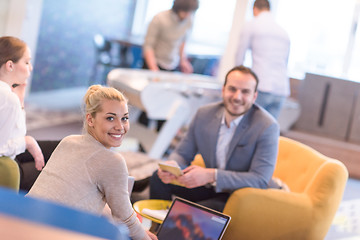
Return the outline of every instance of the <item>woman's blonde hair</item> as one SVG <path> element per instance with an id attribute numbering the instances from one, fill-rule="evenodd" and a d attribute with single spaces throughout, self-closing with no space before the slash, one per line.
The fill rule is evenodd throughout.
<path id="1" fill-rule="evenodd" d="M 84 111 L 85 115 L 84 128 L 87 132 L 88 128 L 88 125 L 86 121 L 86 115 L 90 113 L 92 117 L 95 117 L 97 112 L 102 111 L 102 101 L 105 100 L 115 100 L 120 102 L 125 101 L 127 104 L 127 100 L 123 94 L 114 88 L 110 87 L 107 87 L 99 85 L 93 85 L 88 88 L 88 89 L 84 97 Z"/>

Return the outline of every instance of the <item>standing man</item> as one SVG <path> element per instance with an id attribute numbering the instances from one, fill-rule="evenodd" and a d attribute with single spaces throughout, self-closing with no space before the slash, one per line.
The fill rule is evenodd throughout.
<path id="1" fill-rule="evenodd" d="M 191 64 L 188 60 L 184 51 L 186 40 L 190 33 L 193 23 L 193 16 L 199 5 L 198 0 L 174 0 L 172 9 L 158 13 L 152 20 L 149 25 L 146 35 L 143 47 L 144 57 L 144 68 L 155 71 L 162 70 L 173 71 L 178 69 L 182 72 L 187 73 L 193 73 L 193 68 Z"/>
<path id="2" fill-rule="evenodd" d="M 290 48 L 290 42 L 288 34 L 276 23 L 274 18 L 270 12 L 270 5 L 268 0 L 255 0 L 253 8 L 254 19 L 245 25 L 241 33 L 235 62 L 239 65 L 243 63 L 246 51 L 250 48 L 252 56 L 252 70 L 257 74 L 260 80 L 258 95 L 256 102 L 272 114 L 277 119 L 279 115 L 283 104 L 290 93 L 289 80 L 287 73 L 287 67 Z"/>
<path id="3" fill-rule="evenodd" d="M 257 90 L 258 78 L 252 70 L 243 66 L 238 66 L 230 70 L 226 76 L 222 91 L 223 101 L 205 106 L 199 109 L 194 117 L 184 138 L 169 157 L 168 164 L 178 163 L 183 170 L 183 175 L 179 177 L 159 169 L 152 175 L 150 182 L 150 198 L 170 200 L 173 194 L 201 204 L 217 210 L 222 211 L 229 196 L 235 190 L 246 187 L 267 188 L 274 171 L 277 155 L 279 131 L 279 127 L 276 121 L 271 115 L 254 103 L 258 94 Z M 190 164 L 198 152 L 202 155 L 206 168 Z M 184 187 L 168 184 L 174 180 L 180 182 Z"/>

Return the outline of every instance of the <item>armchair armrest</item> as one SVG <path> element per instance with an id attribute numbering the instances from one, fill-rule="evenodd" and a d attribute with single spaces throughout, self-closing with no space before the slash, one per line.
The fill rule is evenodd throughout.
<path id="1" fill-rule="evenodd" d="M 294 193 L 273 189 L 265 189 L 245 188 L 235 191 L 229 198 L 225 206 L 224 213 L 230 215 L 232 219 L 223 239 L 286 239 L 308 239 L 308 233 L 309 225 L 313 224 L 312 220 L 313 208 L 311 200 L 306 194 Z"/>

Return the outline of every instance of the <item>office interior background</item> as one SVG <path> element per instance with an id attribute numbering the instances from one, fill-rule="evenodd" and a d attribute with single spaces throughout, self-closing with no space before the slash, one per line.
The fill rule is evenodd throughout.
<path id="1" fill-rule="evenodd" d="M 110 39 L 130 39 L 136 43 L 141 43 L 150 20 L 155 13 L 171 7 L 173 0 L 74 0 L 0 0 L 0 35 L 11 35 L 19 37 L 27 42 L 32 51 L 34 68 L 28 91 L 28 96 L 55 90 L 69 90 L 79 87 L 87 87 L 92 74 L 95 58 L 93 38 L 95 34 L 101 34 Z M 357 88 L 360 81 L 360 0 L 305 0 L 301 1 L 291 0 L 271 0 L 272 11 L 279 23 L 288 31 L 291 41 L 291 49 L 289 61 L 289 75 L 294 81 L 296 88 L 292 95 L 296 94 L 308 73 L 350 83 L 352 88 Z M 195 59 L 205 59 L 209 64 L 205 74 L 216 76 L 221 82 L 225 72 L 233 66 L 237 40 L 242 24 L 252 18 L 252 8 L 253 0 L 200 0 L 200 7 L 196 13 L 192 35 L 187 45 L 187 53 Z M 342 101 L 340 107 L 350 105 L 351 120 L 346 119 L 344 134 L 333 135 L 319 131 L 307 130 L 316 134 L 315 140 L 309 140 L 301 135 L 293 135 L 308 143 L 318 142 L 313 146 L 328 150 L 337 151 L 336 156 L 342 156 L 353 159 L 352 164 L 354 172 L 360 172 L 358 163 L 360 143 L 360 113 L 360 98 L 352 98 L 350 102 Z M 246 64 L 251 66 L 251 60 L 247 57 Z M 345 116 L 339 110 L 338 118 Z M 360 178 L 360 174 L 354 174 L 355 178 Z M 331 125 L 334 131 L 338 126 Z M 309 120 L 300 118 L 303 122 Z M 299 128 L 305 127 L 299 123 Z M 356 126 L 349 128 L 348 124 Z"/>
<path id="2" fill-rule="evenodd" d="M 359 34 L 360 0 L 341 1 L 337 0 L 296 1 L 292 0 L 272 0 L 272 11 L 279 23 L 289 32 L 291 43 L 289 62 L 289 76 L 291 80 L 291 97 L 300 102 L 301 108 L 294 115 L 291 111 L 285 118 L 290 118 L 298 114 L 295 126 L 298 130 L 314 133 L 350 144 L 356 143 L 355 150 L 360 143 L 360 98 L 358 98 L 360 75 L 360 38 Z M 118 40 L 125 40 L 138 46 L 136 54 L 132 56 L 133 62 L 132 67 L 141 67 L 141 45 L 148 23 L 154 14 L 172 6 L 172 0 L 107 0 L 75 1 L 65 0 L 60 2 L 52 0 L 1 0 L 0 5 L 0 34 L 18 36 L 26 41 L 33 53 L 33 63 L 34 67 L 32 78 L 29 82 L 28 95 L 54 90 L 64 90 L 79 87 L 87 87 L 92 77 L 96 53 L 93 40 L 95 34 L 100 34 L 109 39 Z M 239 33 L 244 22 L 252 18 L 252 10 L 253 0 L 229 0 L 225 1 L 209 0 L 200 0 L 200 7 L 196 13 L 192 34 L 187 45 L 187 54 L 194 60 L 196 72 L 214 76 L 222 82 L 225 74 L 233 65 Z M 349 152 L 349 146 L 344 149 L 334 150 L 332 157 L 339 157 L 339 152 L 352 159 L 352 164 L 359 166 L 355 160 L 358 150 Z M 249 56 L 244 63 L 251 66 Z M 305 81 L 308 73 L 309 81 Z M 355 146 L 351 145 L 351 151 Z M 316 81 L 310 80 L 315 77 Z M 337 141 L 334 145 L 339 145 Z"/>
<path id="3" fill-rule="evenodd" d="M 16 35 L 27 41 L 33 52 L 34 71 L 31 84 L 30 92 L 34 92 L 81 86 L 86 86 L 90 77 L 95 55 L 93 44 L 93 36 L 98 33 L 110 38 L 119 39 L 131 37 L 141 42 L 150 19 L 158 11 L 169 8 L 173 0 L 133 0 L 75 1 L 65 0 L 60 2 L 52 0 L 1 0 L 0 5 L 0 35 Z M 324 75 L 359 82 L 360 78 L 360 42 L 359 24 L 360 12 L 360 0 L 349 0 L 345 1 L 335 0 L 298 1 L 292 0 L 272 0 L 272 11 L 281 25 L 288 31 L 291 39 L 291 51 L 289 61 L 289 76 L 298 79 L 304 79 L 306 72 Z M 189 54 L 214 57 L 220 61 L 219 69 L 214 69 L 213 74 L 221 75 L 231 66 L 236 43 L 236 39 L 242 24 L 252 17 L 252 0 L 229 0 L 225 1 L 207 0 L 202 0 L 195 17 L 195 23 L 192 36 L 189 42 L 187 50 Z"/>

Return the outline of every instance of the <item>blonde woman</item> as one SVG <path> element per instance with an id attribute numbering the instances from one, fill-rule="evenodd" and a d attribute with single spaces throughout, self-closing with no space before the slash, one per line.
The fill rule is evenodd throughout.
<path id="1" fill-rule="evenodd" d="M 85 108 L 84 135 L 72 135 L 63 139 L 55 150 L 27 196 L 39 197 L 98 214 L 102 214 L 105 204 L 109 205 L 114 222 L 126 224 L 129 230 L 131 239 L 158 239 L 155 235 L 143 229 L 137 218 L 130 201 L 128 190 L 128 173 L 125 161 L 120 154 L 111 150 L 111 148 L 120 146 L 125 135 L 129 129 L 128 110 L 127 101 L 121 93 L 114 88 L 92 85 L 84 96 Z"/>

